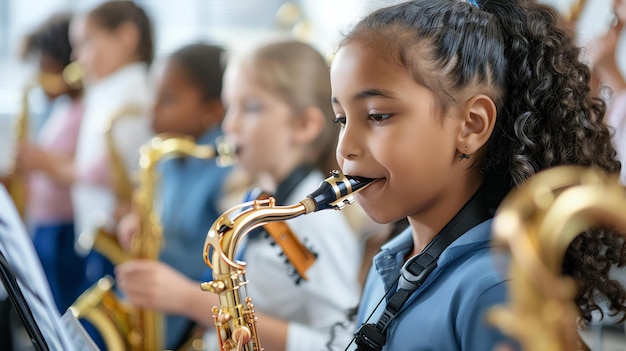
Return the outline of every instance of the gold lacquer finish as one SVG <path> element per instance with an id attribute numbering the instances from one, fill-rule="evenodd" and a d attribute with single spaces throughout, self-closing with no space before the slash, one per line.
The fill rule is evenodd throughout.
<path id="1" fill-rule="evenodd" d="M 9 176 L 7 180 L 7 189 L 21 217 L 24 218 L 26 206 L 26 180 L 23 174 L 16 171 L 15 160 L 9 171 Z M 25 85 L 22 93 L 21 108 L 20 113 L 15 120 L 13 131 L 15 139 L 18 144 L 28 141 L 29 135 L 29 125 L 30 121 L 29 114 L 29 95 L 33 88 L 39 87 L 34 83 Z"/>
<path id="2" fill-rule="evenodd" d="M 77 67 L 77 63 L 70 63 L 64 70 L 64 74 L 41 73 L 32 81 L 23 88 L 21 100 L 21 107 L 19 115 L 16 117 L 13 130 L 17 144 L 25 143 L 29 140 L 30 109 L 29 106 L 29 96 L 34 88 L 40 88 L 45 92 L 51 95 L 60 95 L 66 89 L 66 85 L 73 89 L 78 90 L 82 88 L 82 75 L 73 73 L 71 81 L 65 78 L 65 71 L 76 71 Z M 24 218 L 26 209 L 26 180 L 22 174 L 15 171 L 15 160 L 9 171 L 9 176 L 7 180 L 7 189 L 21 217 Z"/>
<path id="3" fill-rule="evenodd" d="M 316 191 L 297 204 L 288 206 L 277 206 L 274 198 L 253 201 L 238 205 L 225 212 L 214 222 L 206 237 L 204 251 L 204 260 L 213 271 L 213 281 L 201 284 L 203 290 L 218 294 L 220 306 L 214 307 L 212 311 L 220 344 L 220 351 L 242 350 L 247 351 L 262 351 L 256 327 L 256 320 L 253 303 L 246 290 L 247 281 L 245 277 L 246 262 L 235 261 L 235 254 L 240 243 L 250 231 L 271 222 L 280 222 L 323 209 L 339 209 L 354 201 L 353 195 L 364 188 L 374 180 L 370 179 L 354 179 L 346 176 L 335 170 L 332 175 L 324 181 Z"/>
<path id="4" fill-rule="evenodd" d="M 571 351 L 587 347 L 578 338 L 576 326 L 579 311 L 573 301 L 576 291 L 574 282 L 560 273 L 566 249 L 576 236 L 593 227 L 601 225 L 620 229 L 622 233 L 626 232 L 626 189 L 619 184 L 617 176 L 609 175 L 601 171 L 571 166 L 555 167 L 537 174 L 505 198 L 494 218 L 494 239 L 507 245 L 512 255 L 510 270 L 511 279 L 509 306 L 494 308 L 490 314 L 490 320 L 508 334 L 518 339 L 525 351 Z"/>
<path id="5" fill-rule="evenodd" d="M 132 202 L 133 188 L 133 184 L 123 158 L 116 146 L 114 135 L 114 126 L 121 120 L 130 116 L 141 116 L 144 110 L 141 106 L 135 105 L 128 105 L 113 113 L 109 118 L 105 127 L 104 133 L 110 167 L 111 184 L 117 203 L 129 204 Z M 129 256 L 124 251 L 117 240 L 116 236 L 107 229 L 103 227 L 99 227 L 91 239 L 91 233 L 82 234 L 78 239 L 79 243 L 90 243 L 88 244 L 83 244 L 86 248 L 95 250 L 104 256 L 115 265 L 117 265 L 127 260 Z"/>
<path id="6" fill-rule="evenodd" d="M 569 13 L 564 16 L 568 22 L 573 23 L 577 23 L 579 20 L 587 3 L 587 0 L 576 0 L 570 5 L 569 12 Z"/>
<path id="7" fill-rule="evenodd" d="M 75 314 L 92 322 L 101 333 L 109 350 L 156 351 L 163 350 L 163 320 L 162 315 L 153 311 L 129 306 L 119 302 L 111 290 L 113 283 L 109 278 L 104 278 L 82 295 L 72 307 Z M 226 160 L 234 159 L 233 155 L 218 155 L 213 146 L 196 145 L 193 139 L 185 136 L 169 135 L 161 135 L 154 138 L 140 149 L 140 165 L 139 186 L 133 195 L 133 208 L 138 217 L 138 232 L 133 236 L 128 253 L 123 253 L 125 259 L 157 260 L 162 243 L 162 230 L 158 216 L 153 210 L 153 201 L 154 187 L 157 182 L 156 166 L 161 159 L 171 156 L 190 156 L 207 159 L 221 158 L 221 164 L 225 164 Z"/>

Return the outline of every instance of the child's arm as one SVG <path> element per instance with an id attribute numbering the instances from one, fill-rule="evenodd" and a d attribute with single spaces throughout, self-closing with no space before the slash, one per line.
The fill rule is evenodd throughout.
<path id="1" fill-rule="evenodd" d="M 19 145 L 17 159 L 17 169 L 23 172 L 43 172 L 56 181 L 64 185 L 72 185 L 76 180 L 74 169 L 74 161 L 72 156 L 48 151 L 36 145 L 28 143 L 23 143 Z"/>
<path id="2" fill-rule="evenodd" d="M 157 310 L 164 313 L 184 315 L 193 320 L 208 327 L 213 327 L 214 325 L 211 309 L 219 303 L 216 295 L 200 290 L 200 283 L 189 279 L 169 266 L 159 261 L 131 260 L 116 267 L 115 272 L 117 285 L 132 304 L 140 307 Z"/>

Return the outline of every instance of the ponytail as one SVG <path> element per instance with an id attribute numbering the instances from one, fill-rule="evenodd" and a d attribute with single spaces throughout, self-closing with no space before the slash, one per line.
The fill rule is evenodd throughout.
<path id="1" fill-rule="evenodd" d="M 500 24 L 504 39 L 504 48 L 509 70 L 505 84 L 506 93 L 504 108 L 500 109 L 496 125 L 503 133 L 495 133 L 490 142 L 483 165 L 483 172 L 488 174 L 498 170 L 502 154 L 510 155 L 508 175 L 516 186 L 540 170 L 557 165 L 574 164 L 585 166 L 596 166 L 610 172 L 619 172 L 620 166 L 610 142 L 610 133 L 602 122 L 606 108 L 603 101 L 590 95 L 590 71 L 578 58 L 581 50 L 574 45 L 566 29 L 560 26 L 558 16 L 552 8 L 527 1 L 521 6 L 514 1 L 482 1 L 480 8 L 492 14 Z"/>

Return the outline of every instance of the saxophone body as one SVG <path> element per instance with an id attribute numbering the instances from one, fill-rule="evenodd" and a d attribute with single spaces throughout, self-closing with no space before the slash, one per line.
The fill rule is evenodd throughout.
<path id="1" fill-rule="evenodd" d="M 566 20 L 570 23 L 574 23 L 574 24 L 578 23 L 587 3 L 587 0 L 576 0 L 571 3 L 568 13 L 567 12 L 564 16 Z"/>
<path id="2" fill-rule="evenodd" d="M 611 175 L 599 170 L 570 166 L 561 166 L 538 173 L 504 199 L 494 218 L 494 240 L 505 245 L 511 252 L 511 261 L 509 271 L 511 281 L 508 306 L 497 307 L 490 311 L 489 320 L 507 334 L 519 340 L 524 351 L 554 351 L 589 350 L 577 335 L 578 309 L 574 302 L 577 287 L 573 280 L 562 275 L 561 268 L 567 248 L 574 238 L 582 232 L 601 225 L 619 229 L 622 234 L 626 232 L 626 215 L 623 211 L 626 206 L 626 189 L 618 183 L 618 175 Z"/>
<path id="3" fill-rule="evenodd" d="M 114 284 L 111 277 L 104 277 L 88 290 L 72 305 L 71 309 L 75 316 L 91 322 L 102 335 L 108 350 L 149 351 L 163 351 L 163 318 L 161 314 L 154 311 L 133 307 L 121 302 L 112 290 Z M 162 239 L 162 230 L 159 218 L 153 209 L 154 186 L 157 182 L 157 174 L 156 167 L 159 161 L 169 156 L 189 156 L 206 159 L 217 159 L 220 164 L 227 164 L 232 158 L 232 154 L 219 155 L 217 149 L 212 146 L 197 145 L 191 137 L 172 135 L 161 135 L 155 137 L 140 149 L 140 163 L 139 186 L 133 195 L 133 207 L 138 216 L 138 232 L 132 237 L 128 254 L 118 247 L 114 250 L 118 250 L 122 260 L 135 259 L 158 260 Z M 235 151 L 221 146 L 221 153 Z"/>
<path id="4" fill-rule="evenodd" d="M 77 63 L 73 62 L 64 68 L 63 72 L 58 74 L 52 73 L 40 73 L 37 78 L 24 86 L 21 98 L 21 107 L 19 115 L 15 119 L 13 130 L 14 137 L 17 144 L 28 142 L 30 135 L 30 118 L 29 97 L 34 88 L 41 88 L 44 92 L 57 95 L 65 89 L 65 85 L 75 90 L 82 90 L 82 82 Z M 15 170 L 15 161 L 9 170 L 9 176 L 6 181 L 7 185 L 7 190 L 13 201 L 21 217 L 25 219 L 27 200 L 27 182 L 26 175 Z"/>
<path id="5" fill-rule="evenodd" d="M 105 142 L 109 163 L 109 172 L 111 181 L 111 185 L 116 201 L 116 206 L 123 204 L 132 204 L 133 192 L 133 183 L 131 180 L 130 173 L 127 169 L 124 159 L 117 148 L 114 137 L 114 127 L 120 120 L 134 116 L 139 116 L 144 112 L 144 108 L 138 105 L 127 105 L 111 115 L 105 126 L 104 133 Z M 86 251 L 93 249 L 101 254 L 115 265 L 120 264 L 129 259 L 128 255 L 120 245 L 116 237 L 105 224 L 108 220 L 105 218 L 100 218 L 104 223 L 96 228 L 95 233 L 80 233 L 78 240 L 79 245 Z"/>
<path id="6" fill-rule="evenodd" d="M 357 178 L 346 176 L 337 171 L 333 171 L 332 175 L 321 183 L 319 188 L 299 203 L 288 206 L 277 206 L 274 198 L 253 201 L 236 206 L 227 211 L 216 220 L 207 234 L 203 253 L 205 262 L 213 271 L 213 281 L 200 284 L 202 289 L 218 295 L 219 305 L 212 309 L 221 351 L 241 350 L 250 351 L 263 351 L 258 336 L 254 306 L 246 290 L 247 281 L 245 275 L 246 263 L 234 259 L 237 249 L 246 235 L 252 230 L 268 223 L 282 221 L 325 209 L 341 209 L 354 201 L 353 195 L 372 183 L 374 179 Z"/>
<path id="7" fill-rule="evenodd" d="M 6 180 L 7 190 L 15 205 L 21 218 L 25 218 L 26 211 L 27 193 L 26 187 L 27 179 L 25 178 L 25 174 L 16 171 L 15 166 L 15 160 L 14 160 L 10 170 L 8 179 Z M 14 121 L 13 133 L 17 144 L 23 143 L 28 141 L 29 135 L 30 111 L 29 110 L 29 96 L 32 90 L 39 85 L 35 83 L 30 83 L 23 88 L 21 100 L 21 109 L 19 114 Z"/>

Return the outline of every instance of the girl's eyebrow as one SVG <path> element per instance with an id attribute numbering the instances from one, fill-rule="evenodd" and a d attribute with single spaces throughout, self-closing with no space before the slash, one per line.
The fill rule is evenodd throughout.
<path id="1" fill-rule="evenodd" d="M 373 97 L 393 98 L 396 96 L 391 91 L 376 89 L 367 89 L 355 95 L 354 99 L 363 99 Z"/>
<path id="2" fill-rule="evenodd" d="M 353 98 L 354 100 L 358 100 L 365 99 L 372 97 L 393 98 L 395 98 L 395 94 L 390 91 L 377 89 L 367 89 L 365 90 L 360 92 L 356 94 Z M 337 98 L 333 96 L 330 101 L 334 104 L 340 104 Z"/>

